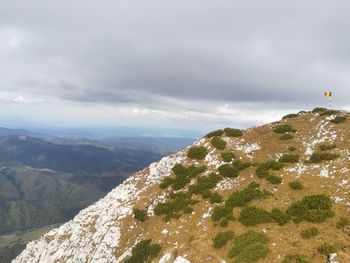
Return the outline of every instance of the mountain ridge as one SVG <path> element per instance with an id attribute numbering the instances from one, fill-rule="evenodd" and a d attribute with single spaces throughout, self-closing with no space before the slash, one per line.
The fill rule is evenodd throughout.
<path id="1" fill-rule="evenodd" d="M 303 112 L 286 116 L 283 120 L 242 131 L 235 129 L 216 130 L 174 155 L 166 157 L 129 177 L 124 183 L 113 190 L 104 198 L 81 212 L 72 220 L 48 233 L 36 241 L 29 243 L 24 251 L 12 262 L 144 262 L 155 259 L 160 262 L 229 262 L 232 257 L 239 262 L 326 262 L 328 257 L 341 262 L 350 262 L 348 216 L 350 208 L 348 171 L 350 167 L 348 139 L 350 135 L 347 122 L 348 112 L 316 108 L 311 112 Z M 260 242 L 241 247 L 242 251 L 233 252 L 244 238 L 250 236 L 260 238 Z M 137 259 L 137 249 L 142 245 L 150 253 L 145 260 Z M 308 235 L 313 226 L 319 233 L 311 241 L 300 236 L 303 231 Z M 216 249 L 215 241 L 224 239 L 228 239 L 220 249 Z M 148 240 L 159 247 L 150 245 L 142 240 Z M 246 194 L 253 195 L 247 200 Z M 300 213 L 299 206 L 304 208 Z"/>

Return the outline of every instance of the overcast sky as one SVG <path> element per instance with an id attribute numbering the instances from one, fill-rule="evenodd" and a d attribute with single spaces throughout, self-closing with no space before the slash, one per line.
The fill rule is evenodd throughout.
<path id="1" fill-rule="evenodd" d="M 162 127 L 205 131 L 227 126 L 244 127 L 273 121 L 287 113 L 327 105 L 327 98 L 323 97 L 323 91 L 333 90 L 335 108 L 349 108 L 350 66 L 350 2 L 345 0 L 292 1 L 230 0 L 175 0 L 122 1 L 114 0 L 62 0 L 58 1 L 36 0 L 0 0 L 0 123 L 11 123 L 20 126 L 23 122 L 41 125 L 82 126 L 88 125 L 115 126 Z"/>

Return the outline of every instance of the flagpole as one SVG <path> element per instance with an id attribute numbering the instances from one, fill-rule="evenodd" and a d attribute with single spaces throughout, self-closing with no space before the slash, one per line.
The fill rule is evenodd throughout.
<path id="1" fill-rule="evenodd" d="M 329 107 L 331 110 L 332 106 L 332 96 L 333 95 L 329 96 Z"/>

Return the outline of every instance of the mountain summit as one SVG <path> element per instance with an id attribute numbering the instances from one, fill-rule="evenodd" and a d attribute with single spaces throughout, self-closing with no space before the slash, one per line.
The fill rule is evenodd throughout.
<path id="1" fill-rule="evenodd" d="M 36 241 L 29 243 L 26 249 L 12 262 L 17 263 L 40 262 L 46 263 L 57 262 L 178 262 L 300 262 L 350 262 L 350 177 L 350 151 L 349 147 L 350 125 L 348 112 L 318 108 L 312 111 L 286 115 L 281 121 L 245 130 L 228 128 L 211 132 L 190 146 L 174 155 L 165 158 L 134 174 L 97 203 L 81 211 L 74 219 L 51 231 Z"/>

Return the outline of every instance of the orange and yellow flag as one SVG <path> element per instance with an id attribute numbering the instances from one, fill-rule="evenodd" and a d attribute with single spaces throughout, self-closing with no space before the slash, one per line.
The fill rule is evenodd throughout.
<path id="1" fill-rule="evenodd" d="M 324 96 L 329 97 L 333 96 L 332 95 L 332 92 L 328 91 L 326 92 L 324 92 Z"/>

